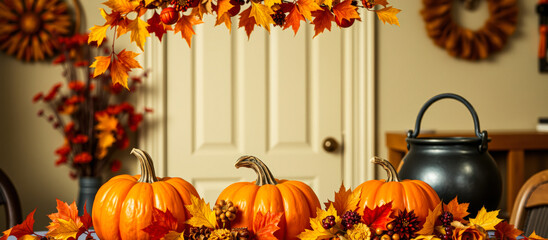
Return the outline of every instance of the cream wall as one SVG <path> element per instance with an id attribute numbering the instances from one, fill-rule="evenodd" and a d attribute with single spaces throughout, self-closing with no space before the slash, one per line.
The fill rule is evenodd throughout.
<path id="1" fill-rule="evenodd" d="M 501 130 L 533 130 L 539 116 L 548 116 L 548 73 L 542 74 L 538 72 L 537 48 L 538 44 L 538 16 L 535 11 L 536 0 L 518 1 L 519 9 L 519 20 L 516 33 L 511 37 L 503 50 L 485 61 L 471 62 L 457 59 L 450 56 L 442 49 L 433 44 L 432 40 L 427 36 L 420 12 L 422 5 L 421 1 L 391 0 L 392 4 L 403 10 L 399 15 L 401 27 L 382 26 L 378 27 L 377 49 L 378 83 L 377 119 L 378 123 L 378 155 L 387 157 L 384 135 L 386 131 L 400 131 L 404 133 L 409 129 L 413 129 L 417 115 L 424 102 L 434 95 L 445 92 L 457 93 L 471 102 L 479 116 L 481 128 L 488 131 Z M 449 130 L 473 130 L 473 124 L 469 113 L 463 105 L 453 100 L 443 100 L 432 105 L 424 116 L 422 129 Z M 480 0 L 480 8 L 469 14 L 459 7 L 458 11 L 463 17 L 459 20 L 463 25 L 471 28 L 481 26 L 488 15 L 485 0 Z"/>

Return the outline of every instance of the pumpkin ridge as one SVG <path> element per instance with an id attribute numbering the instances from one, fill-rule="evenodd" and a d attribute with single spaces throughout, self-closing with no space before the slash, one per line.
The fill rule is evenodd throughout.
<path id="1" fill-rule="evenodd" d="M 153 199 L 153 206 L 163 211 L 169 210 L 173 216 L 179 216 L 177 219 L 178 227 L 177 225 L 177 230 L 181 230 L 187 218 L 183 201 L 177 189 L 170 184 L 162 181 L 159 181 L 151 184 L 154 198 Z"/>
<path id="2" fill-rule="evenodd" d="M 105 183 L 106 187 L 101 187 L 96 194 L 96 199 L 94 202 L 92 209 L 92 216 L 96 216 L 99 215 L 99 218 L 92 218 L 93 224 L 97 234 L 99 238 L 104 237 L 100 233 L 106 232 L 107 235 L 114 232 L 118 235 L 118 239 L 120 238 L 119 233 L 119 224 L 113 225 L 112 220 L 115 223 L 119 223 L 119 216 L 121 211 L 121 207 L 128 193 L 134 185 L 134 182 L 132 182 L 126 178 L 118 178 L 113 181 L 109 181 Z M 118 203 L 117 201 L 114 208 L 116 212 L 114 215 L 111 215 L 107 212 L 113 209 L 106 207 L 104 203 L 113 204 L 111 200 L 113 196 L 117 196 Z M 123 185 L 122 182 L 129 182 Z M 103 221 L 103 219 L 108 219 L 107 221 Z M 102 199 L 97 199 L 101 197 L 102 195 Z M 102 223 L 106 224 L 104 227 Z M 101 218 L 101 221 L 97 220 Z M 97 203 L 97 206 L 94 204 Z"/>
<path id="3" fill-rule="evenodd" d="M 317 208 L 321 208 L 321 204 L 319 200 L 310 186 L 307 185 L 302 182 L 296 181 L 286 181 L 285 184 L 287 184 L 291 185 L 305 196 L 306 202 L 307 200 L 310 216 L 311 218 L 316 217 L 316 212 Z M 305 188 L 307 192 L 303 191 Z"/>
<path id="4" fill-rule="evenodd" d="M 304 206 L 301 204 L 307 204 L 306 197 L 302 192 L 298 191 L 296 186 L 285 184 L 278 184 L 277 186 L 281 191 L 283 197 L 284 203 L 284 213 L 288 229 L 286 230 L 284 239 L 295 240 L 297 235 L 305 229 L 310 227 L 309 219 L 310 215 L 309 211 L 302 213 L 295 211 L 298 209 L 309 208 L 308 206 Z M 289 209 L 286 207 L 291 206 Z"/>
<path id="5" fill-rule="evenodd" d="M 126 229 L 120 232 L 121 238 L 124 239 L 147 239 L 146 233 L 140 230 L 150 225 L 152 221 L 152 215 L 146 214 L 146 212 L 151 212 L 153 207 L 153 196 L 151 184 L 145 183 L 137 183 L 128 193 L 120 209 L 120 229 Z"/>

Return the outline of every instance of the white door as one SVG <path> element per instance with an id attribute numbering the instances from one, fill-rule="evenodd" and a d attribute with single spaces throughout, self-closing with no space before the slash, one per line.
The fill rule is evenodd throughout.
<path id="1" fill-rule="evenodd" d="M 152 82 L 144 84 L 148 91 L 142 99 L 143 105 L 154 108 L 154 113 L 146 119 L 140 145 L 149 150 L 155 162 L 159 176 L 178 176 L 190 181 L 208 202 L 214 202 L 222 190 L 234 182 L 255 180 L 256 174 L 251 169 L 236 169 L 234 165 L 238 157 L 245 155 L 255 155 L 264 161 L 276 178 L 299 180 L 309 184 L 315 191 L 322 203 L 333 198 L 333 194 L 344 180 L 348 188 L 374 177 L 373 168 L 369 168 L 365 161 L 373 152 L 374 125 L 367 124 L 366 118 L 373 119 L 372 101 L 374 85 L 368 84 L 374 77 L 373 67 L 366 62 L 372 62 L 372 34 L 366 31 L 365 23 L 354 23 L 360 26 L 353 29 L 341 30 L 334 25 L 331 32 L 325 32 L 314 38 L 313 26 L 303 23 L 299 32 L 296 36 L 290 31 L 272 27 L 270 35 L 263 28 L 256 28 L 249 41 L 243 29 L 236 29 L 237 19 L 233 17 L 232 34 L 223 26 L 213 27 L 214 19 L 210 16 L 203 23 L 195 28 L 196 33 L 190 49 L 180 35 L 168 34 L 163 43 L 149 41 L 144 61 L 145 68 L 150 66 Z M 324 140 L 329 137 L 334 138 L 339 145 L 336 151 L 328 152 L 323 149 Z M 373 18 L 369 18 L 367 25 L 369 31 L 374 31 Z"/>

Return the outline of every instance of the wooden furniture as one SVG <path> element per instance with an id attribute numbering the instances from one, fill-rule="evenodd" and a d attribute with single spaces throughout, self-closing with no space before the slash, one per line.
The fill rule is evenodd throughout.
<path id="1" fill-rule="evenodd" d="M 548 132 L 524 131 L 488 131 L 488 136 L 491 140 L 488 144 L 488 152 L 499 151 L 507 152 L 507 161 L 506 182 L 508 183 L 506 187 L 506 206 L 509 213 L 514 205 L 514 201 L 521 187 L 525 181 L 525 151 L 530 150 L 548 150 Z M 386 132 L 386 142 L 388 149 L 388 160 L 395 166 L 399 166 L 403 157 L 407 152 L 406 132 Z M 437 133 L 421 133 L 418 138 L 427 137 L 439 138 L 448 137 L 476 137 L 472 132 L 467 133 L 459 132 L 441 132 Z"/>
<path id="2" fill-rule="evenodd" d="M 517 228 L 524 231 L 525 235 L 529 236 L 534 230 L 538 236 L 547 236 L 548 232 L 548 226 L 546 223 L 546 218 L 548 215 L 548 170 L 544 170 L 537 173 L 527 180 L 527 181 L 520 190 L 516 199 L 510 219 L 510 224 L 513 224 Z"/>
<path id="3" fill-rule="evenodd" d="M 18 196 L 14 186 L 11 181 L 5 173 L 0 168 L 0 205 L 5 205 L 4 207 L 5 209 L 7 229 L 12 227 L 22 222 L 22 215 L 21 204 Z"/>

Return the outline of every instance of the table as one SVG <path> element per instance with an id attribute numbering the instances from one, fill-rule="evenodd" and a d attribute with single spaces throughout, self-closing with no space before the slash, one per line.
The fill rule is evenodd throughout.
<path id="1" fill-rule="evenodd" d="M 548 151 L 548 132 L 526 131 L 488 131 L 488 136 L 491 140 L 488 144 L 488 152 L 499 151 L 507 152 L 506 160 L 507 162 L 507 168 L 505 176 L 507 181 L 506 191 L 506 208 L 508 212 L 511 212 L 516 197 L 521 187 L 525 181 L 525 151 L 532 150 L 539 150 Z M 406 139 L 407 137 L 407 132 L 386 132 L 386 144 L 388 148 L 388 160 L 395 166 L 399 166 L 402 158 L 408 152 Z M 436 138 L 451 137 L 475 137 L 474 133 L 454 132 L 440 132 L 438 133 L 421 133 L 418 137 L 432 137 Z"/>

